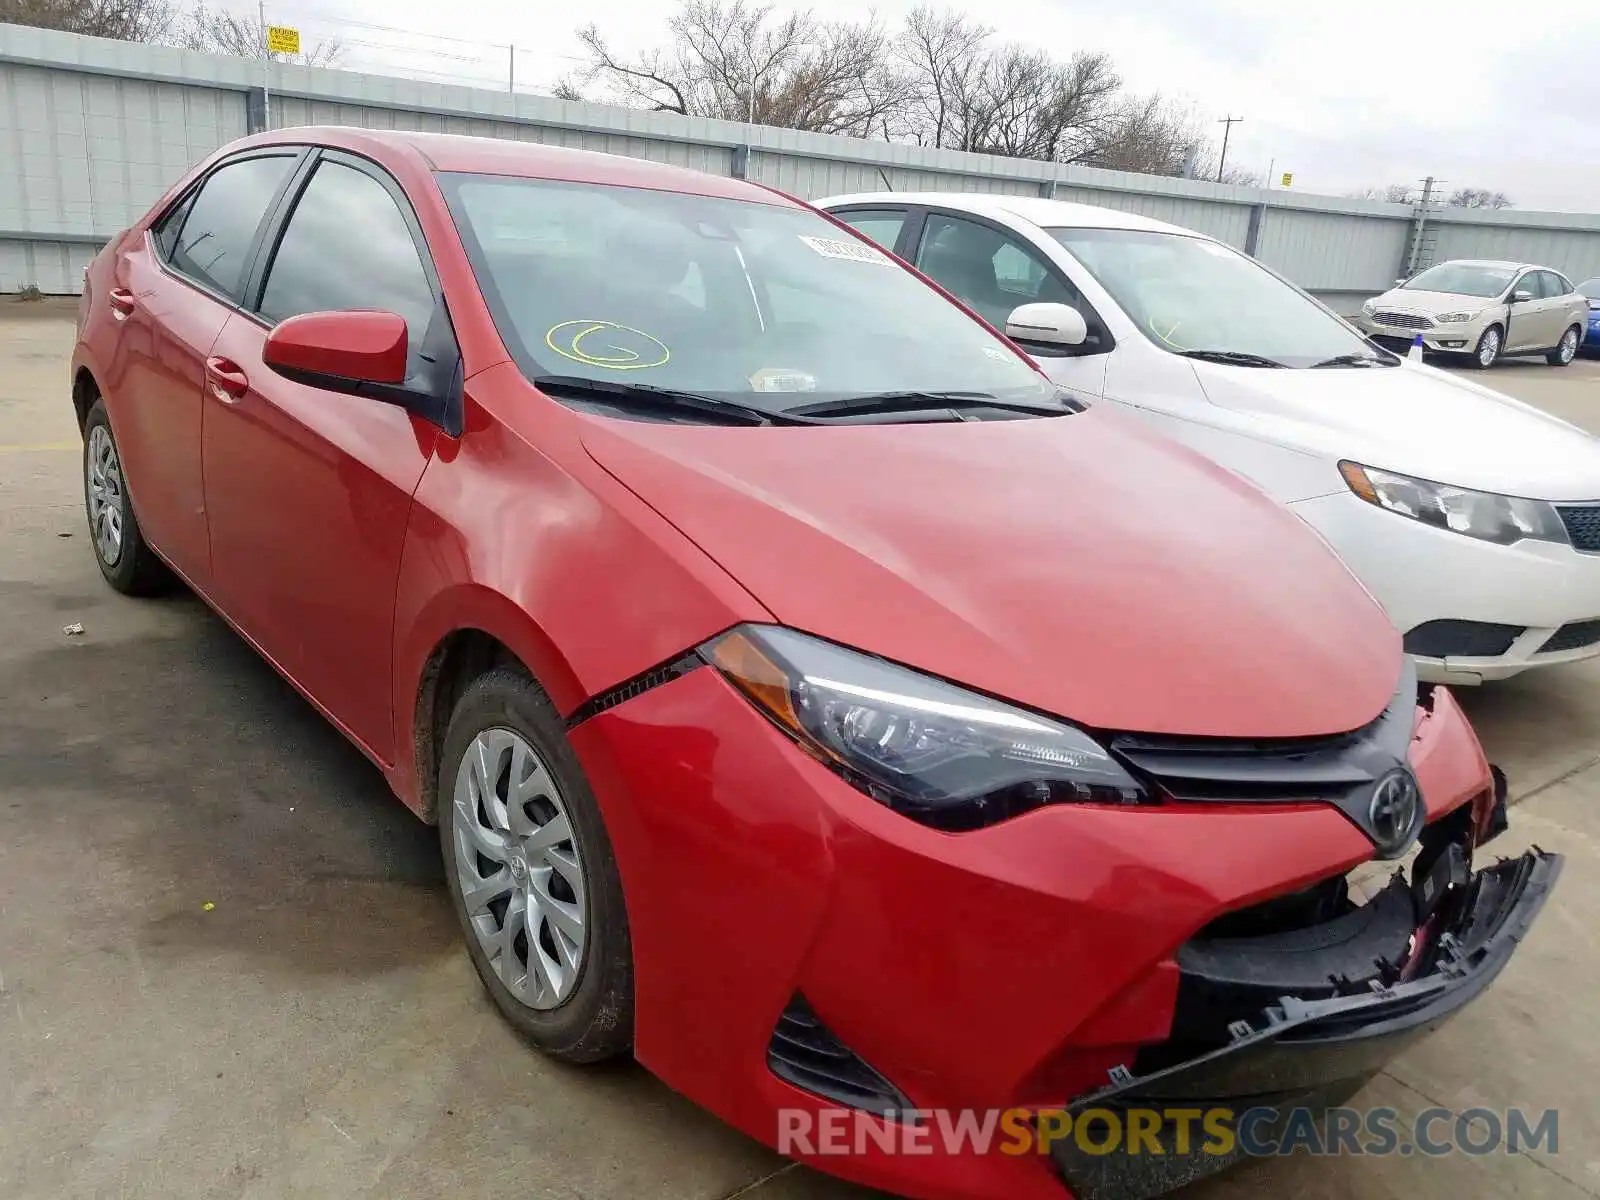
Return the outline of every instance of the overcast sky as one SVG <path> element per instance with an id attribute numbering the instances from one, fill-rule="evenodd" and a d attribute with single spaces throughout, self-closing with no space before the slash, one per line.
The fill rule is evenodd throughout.
<path id="1" fill-rule="evenodd" d="M 1266 173 L 1292 171 L 1296 191 L 1341 193 L 1358 187 L 1441 177 L 1449 188 L 1470 185 L 1505 191 L 1520 207 L 1600 212 L 1600 8 L 1574 3 L 1489 4 L 1486 0 L 1341 0 L 1315 7 L 1297 0 L 1017 0 L 980 4 L 955 5 L 976 12 L 1004 38 L 1042 45 L 1063 56 L 1080 49 L 1107 51 L 1130 88 L 1171 94 L 1213 120 L 1229 113 L 1245 119 L 1233 127 L 1228 162 Z M 581 5 L 505 0 L 268 0 L 268 22 L 299 24 L 309 41 L 338 31 L 347 43 L 345 67 L 504 85 L 508 42 L 517 44 L 518 89 L 541 90 L 578 63 L 574 27 L 593 18 L 619 48 L 637 49 L 660 41 L 675 0 L 601 0 Z M 859 19 L 869 6 L 858 0 L 816 0 L 808 6 L 822 16 Z M 874 11 L 893 25 L 916 0 L 880 0 Z M 431 35 L 410 39 L 378 25 Z"/>

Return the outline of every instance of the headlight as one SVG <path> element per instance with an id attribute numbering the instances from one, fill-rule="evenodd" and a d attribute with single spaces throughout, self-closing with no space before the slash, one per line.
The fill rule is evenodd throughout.
<path id="1" fill-rule="evenodd" d="M 1436 324 L 1465 322 L 1476 318 L 1479 314 L 1475 312 L 1463 312 L 1444 313 L 1435 317 Z"/>
<path id="2" fill-rule="evenodd" d="M 1363 312 L 1369 315 L 1373 314 L 1376 310 L 1376 305 L 1374 300 L 1364 301 L 1361 307 Z"/>
<path id="3" fill-rule="evenodd" d="M 1361 498 L 1390 511 L 1442 528 L 1506 546 L 1526 538 L 1566 543 L 1569 539 L 1554 506 L 1544 501 L 1495 495 L 1426 481 L 1343 461 L 1338 466 L 1348 486 Z"/>
<path id="4" fill-rule="evenodd" d="M 702 647 L 702 655 L 801 747 L 877 801 L 921 823 L 948 831 L 973 830 L 1046 805 L 1069 803 L 1138 804 L 1149 799 L 1143 789 L 1098 743 L 1076 728 L 880 659 L 785 628 L 745 625 Z"/>

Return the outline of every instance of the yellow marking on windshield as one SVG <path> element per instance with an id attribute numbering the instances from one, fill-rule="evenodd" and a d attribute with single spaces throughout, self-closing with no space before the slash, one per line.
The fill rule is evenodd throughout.
<path id="1" fill-rule="evenodd" d="M 566 358 L 588 365 L 614 370 L 635 370 L 663 366 L 670 360 L 670 349 L 658 339 L 642 331 L 613 322 L 596 320 L 574 320 L 558 324 L 548 331 L 545 340 L 550 349 Z M 635 341 L 639 348 L 627 346 L 627 341 Z"/>

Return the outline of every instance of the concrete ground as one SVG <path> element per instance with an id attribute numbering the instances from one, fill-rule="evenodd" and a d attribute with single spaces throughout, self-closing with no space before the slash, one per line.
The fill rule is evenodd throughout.
<path id="1" fill-rule="evenodd" d="M 217 619 L 190 597 L 141 603 L 114 596 L 97 575 L 83 524 L 77 436 L 66 391 L 71 306 L 0 301 L 0 817 L 0 1197 L 10 1200 L 117 1197 L 378 1198 L 500 1195 L 542 1199 L 868 1200 L 869 1194 L 784 1163 L 629 1066 L 582 1072 L 548 1063 L 507 1032 L 476 984 L 447 906 L 433 835 L 387 794 L 379 776 Z M 1189 1199 L 1513 1196 L 1569 1200 L 1600 1195 L 1600 1039 L 1593 1006 L 1600 989 L 1600 664 L 1535 674 L 1464 697 L 1493 759 L 1507 766 L 1518 803 L 1504 853 L 1534 841 L 1570 856 L 1561 886 L 1526 945 L 1486 998 L 1386 1070 L 1357 1101 L 1413 1112 L 1431 1106 L 1560 1109 L 1559 1153 L 1512 1157 L 1291 1160 L 1254 1165 L 1188 1192 Z M 1485 377 L 1492 384 L 1600 430 L 1600 366 L 1503 365 Z"/>

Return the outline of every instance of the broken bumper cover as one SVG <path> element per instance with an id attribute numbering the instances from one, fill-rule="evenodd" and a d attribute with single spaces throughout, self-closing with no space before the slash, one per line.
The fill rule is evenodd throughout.
<path id="1" fill-rule="evenodd" d="M 1111 1085 L 1080 1099 L 1072 1105 L 1074 1120 L 1096 1120 L 1092 1110 L 1107 1110 L 1125 1130 L 1128 1112 L 1226 1108 L 1233 1114 L 1226 1146 L 1200 1138 L 1197 1130 L 1162 1117 L 1154 1133 L 1161 1152 L 1152 1154 L 1148 1140 L 1131 1152 L 1125 1142 L 1109 1152 L 1085 1152 L 1081 1137 L 1056 1140 L 1050 1151 L 1066 1182 L 1080 1200 L 1136 1200 L 1156 1196 L 1221 1170 L 1249 1155 L 1250 1146 L 1273 1140 L 1295 1108 L 1320 1112 L 1345 1101 L 1407 1045 L 1436 1029 L 1482 993 L 1502 969 L 1542 907 L 1562 867 L 1561 857 L 1536 849 L 1478 872 L 1448 929 L 1436 935 L 1428 974 L 1389 985 L 1373 979 L 1362 992 L 1308 1000 L 1287 995 L 1262 1009 L 1257 1020 L 1233 1022 L 1228 1043 L 1193 1058 L 1141 1074 L 1122 1071 Z M 1236 1136 L 1248 1112 L 1251 1137 Z M 1090 1146 L 1104 1146 L 1091 1132 Z"/>

